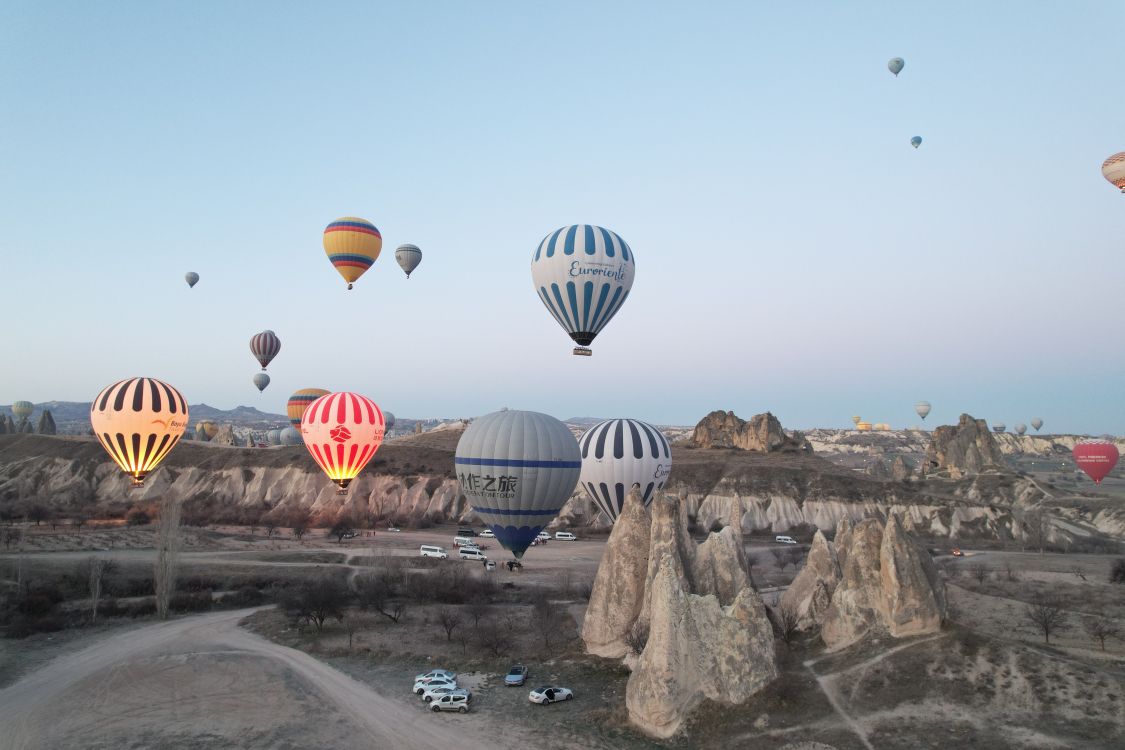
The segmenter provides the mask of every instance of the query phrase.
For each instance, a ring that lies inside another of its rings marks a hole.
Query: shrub
[[[56,632],[64,629],[67,625],[66,619],[59,615],[51,615],[44,617],[31,617],[23,615],[17,615],[11,622],[7,629],[7,637],[15,639],[22,639],[37,633]]]
[[[1114,583],[1125,584],[1125,557],[1121,557],[1113,561],[1110,576],[1110,582]]]
[[[199,612],[212,610],[213,602],[210,592],[188,593],[190,592],[175,592],[171,597],[169,601],[169,607],[172,611],[183,612]]]

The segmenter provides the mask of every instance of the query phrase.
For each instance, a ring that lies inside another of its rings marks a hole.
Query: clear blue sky
[[[569,416],[630,416],[658,423],[692,424],[713,408],[747,416],[770,409],[790,427],[849,426],[852,413],[901,428],[915,422],[913,402],[926,398],[935,406],[925,426],[953,421],[962,411],[1011,425],[1041,416],[1046,431],[1125,432],[1121,390],[1124,197],[1100,177],[1101,161],[1125,147],[1120,3],[767,4],[469,3],[386,6],[318,3],[9,3],[0,7],[0,249],[4,320],[0,401],[87,400],[116,379],[140,374],[168,380],[195,403],[283,412],[288,394],[302,386],[359,391],[402,417],[472,416],[507,406]],[[594,357],[582,359],[533,293],[528,265],[536,243],[557,227],[582,221],[616,230],[637,252],[636,283],[626,306],[594,344]],[[351,293],[324,256],[320,237],[326,223],[346,214],[368,218],[384,233],[384,254]],[[270,327],[283,341],[264,395],[253,388],[249,337]],[[393,248],[407,241],[422,247],[424,262],[409,281],[394,263]],[[885,68],[893,55],[907,60],[897,80]],[[193,290],[182,279],[189,269],[203,277]]]

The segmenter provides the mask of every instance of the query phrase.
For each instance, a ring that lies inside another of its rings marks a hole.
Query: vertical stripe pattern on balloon
[[[651,504],[655,491],[663,488],[671,471],[672,459],[669,445],[664,435],[655,427],[642,421],[630,419],[615,419],[598,423],[585,432],[579,440],[582,458],[580,483],[587,494],[613,523],[620,515],[626,497],[635,483],[639,486],[645,507]]]
[[[331,480],[343,490],[356,477],[379,448],[385,434],[385,422],[381,409],[371,400],[358,394],[342,392],[322,396],[306,409],[302,417],[301,431],[307,448],[314,459]]]
[[[111,385],[98,394],[91,406],[91,424],[100,443],[122,470],[140,481],[157,466],[178,441],[187,425],[189,417],[187,403],[180,392],[164,382],[149,378],[131,378]]]
[[[271,331],[265,331],[252,337],[250,344],[251,352],[261,365],[264,371],[268,365],[280,351],[280,339]]]

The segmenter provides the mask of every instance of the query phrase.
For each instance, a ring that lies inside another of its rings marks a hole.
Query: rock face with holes
[[[962,414],[957,426],[942,425],[936,428],[926,454],[926,463],[930,471],[948,469],[954,479],[988,470],[1008,471],[1000,448],[984,420],[972,418],[969,414]]]
[[[233,426],[228,424],[220,427],[215,436],[211,442],[221,445],[234,446],[236,445],[236,439],[233,430]]]
[[[714,411],[700,421],[693,432],[692,443],[698,448],[730,447],[759,452],[779,452],[812,451],[811,446],[800,432],[795,432],[791,435],[786,435],[778,419],[768,412],[754,416],[750,421],[744,421],[731,412]]]
[[[885,632],[894,638],[936,632],[945,616],[947,605],[944,584],[928,552],[903,527],[897,516],[891,515],[885,527],[876,519],[861,520],[846,538],[838,531],[836,545],[839,559],[843,559],[842,579],[836,589],[824,618],[822,638],[832,651],[843,648],[861,639],[869,632]]]
[[[800,618],[798,626],[802,631],[822,626],[833,596],[842,578],[842,574],[834,545],[818,530],[815,535],[806,565],[798,574],[780,601],[779,606],[792,609]]]

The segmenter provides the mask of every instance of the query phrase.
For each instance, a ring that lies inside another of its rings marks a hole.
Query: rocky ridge
[[[691,441],[693,446],[699,448],[738,448],[744,450],[769,453],[778,452],[813,451],[801,433],[786,434],[778,419],[768,412],[756,415],[748,421],[742,420],[731,411],[725,412],[718,410],[710,413],[696,425]]]

